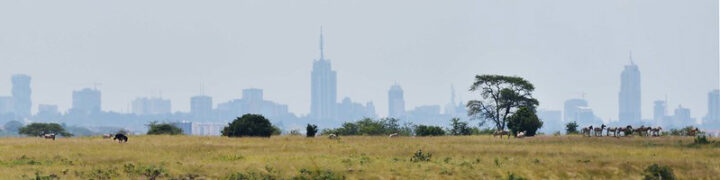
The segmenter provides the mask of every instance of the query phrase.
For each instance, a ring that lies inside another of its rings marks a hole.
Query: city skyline
[[[561,110],[565,100],[585,96],[597,117],[618,120],[617,95],[620,85],[618,76],[627,62],[627,52],[632,49],[634,59],[643,72],[642,119],[651,119],[654,100],[668,98],[669,113],[680,104],[691,109],[693,118],[700,119],[707,113],[707,92],[718,87],[717,18],[707,14],[717,14],[717,2],[672,2],[638,1],[628,5],[626,1],[609,1],[584,4],[571,1],[562,2],[557,9],[540,2],[530,2],[521,6],[492,2],[452,2],[440,4],[417,1],[394,2],[366,1],[350,6],[345,2],[308,1],[292,7],[277,7],[267,2],[257,2],[256,6],[271,7],[272,11],[262,11],[232,2],[191,6],[178,1],[178,6],[161,14],[137,8],[138,0],[112,7],[71,1],[38,7],[10,1],[0,3],[0,20],[8,25],[0,31],[3,36],[0,47],[0,96],[11,96],[10,77],[14,74],[32,75],[32,111],[36,113],[38,104],[54,104],[63,112],[71,107],[71,91],[92,87],[94,82],[104,83],[97,88],[102,91],[104,110],[128,112],[132,100],[138,97],[160,97],[171,100],[173,111],[190,111],[190,97],[200,94],[212,95],[214,102],[227,102],[240,96],[242,90],[248,88],[263,88],[267,99],[288,105],[289,111],[299,115],[310,114],[310,86],[311,60],[317,58],[317,33],[319,25],[324,25],[327,38],[327,56],[333,58],[332,69],[338,72],[337,101],[349,96],[356,102],[373,102],[378,115],[387,116],[387,88],[396,82],[403,86],[407,109],[432,104],[441,106],[448,103],[448,87],[455,84],[458,99],[469,100],[478,96],[466,91],[475,74],[501,74],[525,77],[537,87],[535,94],[542,109]],[[417,7],[402,14],[393,13],[409,4]],[[162,2],[145,3],[146,7],[164,8],[166,4]],[[363,10],[383,4],[374,14],[368,14]],[[190,18],[182,12],[200,12]],[[71,14],[57,9],[73,9]]]

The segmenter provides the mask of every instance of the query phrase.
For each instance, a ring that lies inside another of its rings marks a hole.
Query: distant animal
[[[389,135],[390,138],[397,137],[399,136],[398,133],[394,133]]]
[[[496,130],[495,132],[494,130],[493,137],[495,137],[499,135],[502,140],[502,138],[505,134],[506,135],[508,136],[508,140],[509,139],[511,135],[508,131],[500,130]]]
[[[661,127],[657,126],[659,127],[653,128],[649,131],[651,131],[651,135],[654,136],[660,136],[660,132],[662,131],[662,127]]]
[[[584,135],[591,136],[591,132],[593,128],[593,126],[588,126],[590,127],[585,127],[581,129],[581,133]]]
[[[603,123],[600,128],[596,127],[595,129],[594,127],[594,136],[602,136],[602,135],[603,128],[604,130],[606,126]]]
[[[45,134],[42,136],[46,139],[50,139],[54,140],[56,139],[56,135],[53,133],[49,133],[51,134]]]
[[[632,126],[629,125],[623,128],[624,127],[618,127],[616,131],[617,134],[620,135],[620,133],[623,133],[624,136],[627,136],[627,133],[625,132],[629,131],[631,132],[633,131]]]
[[[127,142],[128,141],[128,137],[123,134],[115,134],[114,138],[112,139],[115,140],[121,143],[123,142]]]
[[[526,131],[523,131],[516,134],[517,139],[518,138],[524,138],[526,134]]]
[[[330,134],[329,137],[329,139],[337,139],[340,137],[338,135],[334,134]]]
[[[694,128],[696,129],[692,129],[688,132],[688,136],[695,136],[696,134],[700,132],[698,128]]]
[[[644,125],[640,127],[634,130],[634,131],[638,133],[639,136],[646,136],[648,135],[648,131],[652,128],[648,127],[645,127]]]
[[[103,134],[103,139],[109,139],[114,137],[114,135],[112,134]]]
[[[611,131],[616,138],[617,135],[617,129],[619,128],[615,127],[608,127],[606,131],[607,132],[607,136],[610,136]]]

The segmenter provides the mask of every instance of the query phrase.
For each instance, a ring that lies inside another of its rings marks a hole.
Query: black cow
[[[116,140],[120,142],[126,142],[128,141],[128,137],[123,134],[115,134],[114,138],[112,139],[115,140]]]

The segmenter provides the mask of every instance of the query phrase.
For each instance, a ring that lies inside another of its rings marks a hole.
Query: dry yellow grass
[[[680,179],[717,179],[720,172],[720,148],[712,146],[688,147],[693,139],[687,137],[621,138],[591,138],[576,136],[545,136],[522,139],[500,139],[486,136],[446,137],[343,137],[339,140],[330,140],[325,137],[309,138],[294,136],[278,136],[270,138],[243,138],[176,136],[131,136],[128,143],[122,144],[98,137],[60,138],[55,141],[36,138],[0,138],[0,179],[25,179],[54,174],[62,179],[146,179],[145,170],[161,170],[163,179],[194,177],[209,179],[224,179],[235,173],[262,175],[284,178],[290,178],[299,174],[300,169],[330,171],[334,175],[354,179],[489,179],[506,178],[510,173],[531,179],[639,179],[646,167],[654,163],[670,166]],[[419,149],[433,154],[430,162],[410,162],[410,157]]]

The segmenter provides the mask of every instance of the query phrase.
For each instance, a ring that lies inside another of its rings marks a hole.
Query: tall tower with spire
[[[640,72],[638,66],[634,62],[632,56],[632,52],[630,52],[629,55],[630,64],[625,66],[621,74],[621,80],[619,96],[619,120],[622,122],[633,123],[637,123],[641,121],[641,79]]]
[[[330,123],[336,119],[337,94],[336,95],[337,87],[337,73],[332,69],[330,59],[325,59],[324,52],[324,39],[321,26],[320,33],[319,50],[320,52],[319,59],[314,60],[313,65],[313,69],[311,73],[311,108],[310,117],[315,121],[323,123]]]

